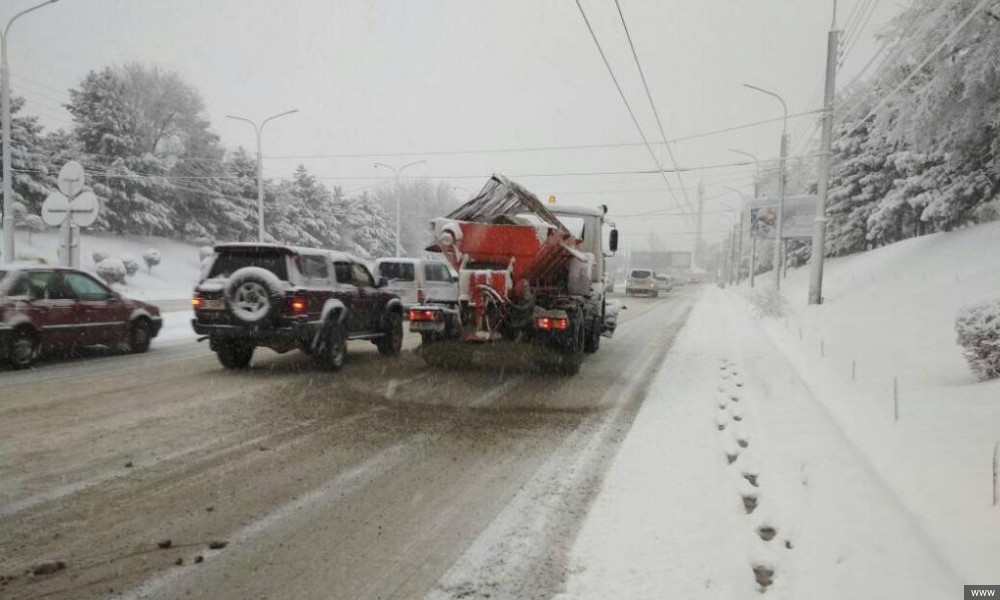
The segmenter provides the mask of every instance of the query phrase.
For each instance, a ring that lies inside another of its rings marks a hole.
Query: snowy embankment
[[[127,279],[127,285],[118,288],[127,296],[145,300],[160,300],[189,298],[199,276],[199,256],[197,247],[190,244],[157,237],[131,236],[115,236],[108,234],[95,234],[84,231],[82,235],[80,259],[82,268],[92,271],[95,266],[92,256],[97,251],[119,260],[134,259],[141,267],[134,276]],[[17,231],[17,256],[22,257],[38,257],[57,265],[58,233],[54,229],[32,234],[30,244],[26,231]],[[163,261],[149,272],[142,258],[143,253],[150,249],[159,250]]]
[[[949,234],[930,236],[828,263],[826,305],[806,308],[807,269],[790,274],[785,289],[791,305],[788,319],[763,320],[754,317],[745,290],[707,290],[666,360],[612,466],[574,546],[565,598],[757,598],[761,591],[778,598],[947,598],[961,592],[961,584],[995,583],[1000,573],[1000,508],[991,507],[991,466],[993,443],[1000,438],[1000,382],[979,383],[971,375],[954,340],[954,316],[959,307],[1000,295],[1000,223]],[[893,378],[898,380],[899,421],[894,421]]]

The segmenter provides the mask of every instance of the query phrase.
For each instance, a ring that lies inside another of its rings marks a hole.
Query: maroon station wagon
[[[30,264],[0,264],[0,361],[5,361],[16,368],[27,368],[42,350],[100,345],[127,345],[132,352],[142,353],[148,350],[151,339],[158,334],[162,323],[159,309],[152,305],[123,297],[90,274],[76,269]]]

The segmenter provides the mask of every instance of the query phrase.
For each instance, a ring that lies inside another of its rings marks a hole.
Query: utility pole
[[[427,160],[419,160],[404,165],[398,168],[384,163],[376,162],[373,166],[387,168],[393,171],[394,176],[396,203],[396,220],[395,243],[395,257],[401,257],[401,200],[400,177],[402,171],[409,167],[424,163]]]
[[[774,263],[775,289],[780,290],[782,275],[781,271],[783,232],[783,218],[786,182],[786,166],[788,147],[787,120],[788,116],[787,104],[780,95],[762,88],[744,83],[744,86],[771,96],[780,101],[783,107],[784,115],[782,129],[780,153],[778,206],[775,233]]]
[[[59,0],[48,0],[15,14],[8,22],[0,34],[0,112],[0,120],[2,120],[2,153],[3,209],[2,224],[3,238],[2,257],[4,262],[10,263],[14,261],[15,251],[14,195],[12,177],[12,160],[11,135],[12,123],[10,100],[10,72],[8,60],[7,42],[11,26],[21,16],[58,1]]]
[[[839,33],[836,24],[836,0],[835,0],[833,20],[828,37],[828,42],[823,121],[822,126],[821,153],[818,176],[818,193],[812,241],[808,304],[822,304],[822,293],[825,247],[826,223],[825,209],[829,186],[829,176],[832,157],[832,133],[833,127]]]
[[[696,226],[696,237],[692,261],[693,267],[699,267],[700,255],[700,251],[702,243],[703,212],[704,206],[704,183],[700,181],[698,191],[698,208]]]
[[[266,118],[259,126],[250,119],[242,117],[227,115],[227,118],[248,123],[253,127],[256,135],[257,153],[257,162],[258,214],[258,242],[263,243],[265,235],[264,222],[264,198],[263,175],[262,144],[262,134],[264,126],[269,122],[280,117],[298,112],[298,108]]]

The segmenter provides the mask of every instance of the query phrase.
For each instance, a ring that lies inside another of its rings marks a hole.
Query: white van
[[[386,290],[399,296],[406,309],[432,300],[438,302],[458,302],[458,278],[447,263],[439,260],[406,258],[382,258],[375,262],[376,275],[388,279]]]

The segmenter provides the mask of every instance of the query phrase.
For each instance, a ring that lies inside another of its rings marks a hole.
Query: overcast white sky
[[[466,190],[477,190],[493,170],[510,174],[542,197],[555,193],[559,202],[592,205],[604,203],[618,216],[675,206],[659,175],[530,177],[517,175],[646,170],[655,166],[643,146],[563,151],[420,155],[435,151],[640,142],[573,0],[420,0],[342,1],[320,0],[63,0],[20,19],[11,31],[9,47],[14,93],[27,97],[29,112],[40,115],[47,127],[71,126],[66,93],[88,70],[129,61],[152,63],[177,71],[202,93],[212,125],[228,145],[254,147],[250,126],[223,118],[228,113],[258,119],[295,107],[301,112],[269,124],[264,141],[267,174],[285,177],[301,161],[328,184],[354,190],[383,183],[389,172],[373,167],[374,157],[280,158],[307,155],[389,153],[377,159],[394,165],[424,158],[427,162],[406,171],[409,176],[441,177]],[[620,0],[668,137],[675,138],[780,116],[778,101],[740,86],[746,81],[784,95],[792,114],[816,108],[833,0]],[[660,139],[612,0],[583,0],[583,6],[650,140]],[[738,148],[768,159],[777,154],[780,123],[675,144],[675,155],[682,168],[740,160],[729,148]],[[750,187],[751,167],[687,173],[682,177],[694,203],[698,181],[704,178],[707,198],[706,237],[718,238],[729,218],[717,212],[738,200],[722,186]],[[681,217],[618,218],[629,245],[641,243],[650,231],[662,233],[665,247],[688,249],[693,227]],[[892,0],[882,0],[838,76],[844,83],[876,50],[875,34],[902,6]],[[794,149],[813,128],[812,119],[791,121]],[[3,21],[38,0],[6,0],[0,10]],[[840,26],[862,0],[840,0]]]

